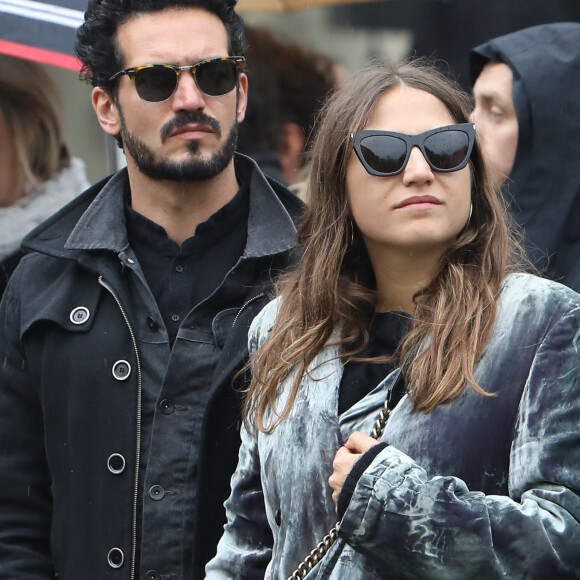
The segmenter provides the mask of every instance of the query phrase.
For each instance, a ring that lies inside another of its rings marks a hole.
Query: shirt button
[[[114,547],[108,552],[107,559],[109,565],[113,568],[119,568],[123,565],[124,561],[124,553],[120,548]]]
[[[115,362],[112,368],[112,373],[115,378],[120,381],[124,381],[130,376],[131,372],[131,364],[124,360],[119,360]]]
[[[184,267],[182,265],[178,264],[175,268],[176,272],[181,273],[184,271]]]
[[[149,490],[149,494],[152,499],[156,501],[159,501],[163,499],[165,495],[165,491],[163,487],[160,485],[153,485]]]
[[[125,469],[126,463],[124,458],[121,454],[115,453],[110,455],[108,459],[107,464],[109,471],[114,474],[121,474]]]
[[[166,399],[163,399],[159,404],[160,409],[163,414],[171,414],[174,410],[174,405],[170,400]]]
[[[148,316],[146,320],[147,320],[147,324],[148,328],[152,331],[157,331],[159,327],[158,323],[152,316]]]
[[[72,310],[69,317],[71,322],[76,325],[83,324],[87,322],[90,316],[90,313],[87,307],[82,306],[78,306]]]
[[[180,318],[179,314],[173,314],[171,317],[172,321],[177,322],[181,319]]]
[[[161,577],[158,571],[154,570],[151,570],[147,571],[145,576],[145,580],[159,580]]]

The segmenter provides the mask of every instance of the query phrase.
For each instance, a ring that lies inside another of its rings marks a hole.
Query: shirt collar
[[[239,179],[246,179],[250,184],[250,200],[247,241],[245,253],[247,257],[261,257],[280,253],[291,250],[296,244],[296,228],[292,219],[282,202],[256,163],[247,157],[237,153],[236,158],[236,171]],[[288,195],[294,195],[289,192]]]
[[[261,257],[280,253],[291,250],[295,245],[296,228],[290,215],[266,178],[252,159],[236,153],[235,159],[236,175],[242,185],[249,184],[249,210],[247,239],[245,257]],[[76,250],[108,250],[119,253],[127,250],[129,246],[124,205],[124,196],[129,187],[128,173],[125,167],[112,176],[78,221],[65,244],[65,249]]]
[[[205,221],[198,225],[194,234],[180,245],[168,238],[167,234],[164,228],[136,211],[130,206],[129,195],[125,195],[124,207],[128,236],[131,243],[139,242],[145,247],[152,247],[171,255],[181,254],[186,255],[210,247],[222,238],[228,237],[239,224],[247,224],[249,199],[248,198],[248,184],[242,183],[241,187],[233,198]]]
[[[78,250],[110,250],[119,253],[126,250],[129,246],[125,220],[124,205],[124,193],[130,187],[126,167],[112,176],[80,218],[72,231],[65,244],[65,249]]]

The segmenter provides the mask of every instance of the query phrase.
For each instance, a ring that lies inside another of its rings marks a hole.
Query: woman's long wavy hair
[[[245,401],[245,422],[268,434],[290,412],[303,374],[337,327],[341,330],[339,343],[342,360],[355,360],[369,341],[368,328],[378,301],[372,267],[359,231],[351,219],[346,196],[346,170],[353,151],[351,135],[365,127],[379,98],[391,88],[402,85],[422,90],[433,95],[446,106],[456,123],[469,122],[471,100],[455,83],[425,61],[411,61],[397,67],[374,63],[358,74],[328,101],[322,113],[312,149],[312,162],[308,188],[310,203],[298,234],[298,243],[303,253],[302,259],[278,284],[282,300],[277,319],[268,339],[250,361],[252,377]],[[409,361],[404,368],[406,386],[418,411],[430,412],[435,406],[453,401],[470,385],[479,393],[486,395],[474,379],[473,370],[493,327],[500,284],[508,272],[521,266],[519,246],[510,233],[504,203],[492,188],[480,149],[476,142],[470,162],[472,213],[469,222],[442,258],[438,272],[430,284],[414,296],[415,310],[412,323],[395,356],[397,361]],[[277,409],[275,403],[277,386],[295,370],[291,393],[283,409]],[[275,419],[266,421],[267,409],[273,409]]]

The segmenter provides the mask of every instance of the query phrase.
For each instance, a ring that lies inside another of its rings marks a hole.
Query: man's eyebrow
[[[486,102],[492,101],[497,102],[508,104],[509,102],[501,92],[493,88],[485,88],[474,92],[474,96]]]

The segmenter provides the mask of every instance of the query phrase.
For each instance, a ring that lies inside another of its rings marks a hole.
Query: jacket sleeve
[[[206,565],[206,579],[211,580],[238,579],[251,580],[264,578],[266,568],[271,559],[273,539],[266,515],[263,493],[261,486],[260,466],[256,439],[242,427],[242,440],[237,468],[231,480],[231,495],[225,503],[227,522],[224,528],[224,533],[217,547],[217,555]]]
[[[14,274],[0,307],[0,349],[3,359],[0,368],[0,580],[35,580],[55,578],[55,573],[50,552],[51,504],[50,479],[44,447],[42,411],[36,386],[32,380],[20,336],[20,313],[18,275]]]
[[[383,570],[392,570],[397,578],[424,578],[449,580],[471,578],[485,579],[506,578],[512,579],[580,578],[580,329],[580,308],[574,307],[555,322],[536,351],[520,403],[510,456],[509,496],[493,496],[469,490],[463,481],[455,477],[431,477],[409,457],[392,446],[383,449],[359,479],[340,527],[340,536],[351,546],[374,562]]]
[[[249,433],[242,424],[241,433],[241,442],[238,465],[231,479],[231,494],[225,504],[227,519],[222,538],[218,544],[216,557],[206,565],[206,580],[240,579],[248,580],[264,578],[265,572],[272,555],[273,538],[267,518],[261,480],[261,472],[257,437]],[[267,312],[276,307],[271,301],[255,318],[249,330],[249,342],[248,347],[250,355],[254,354],[267,335],[269,328],[264,319],[268,319]]]

